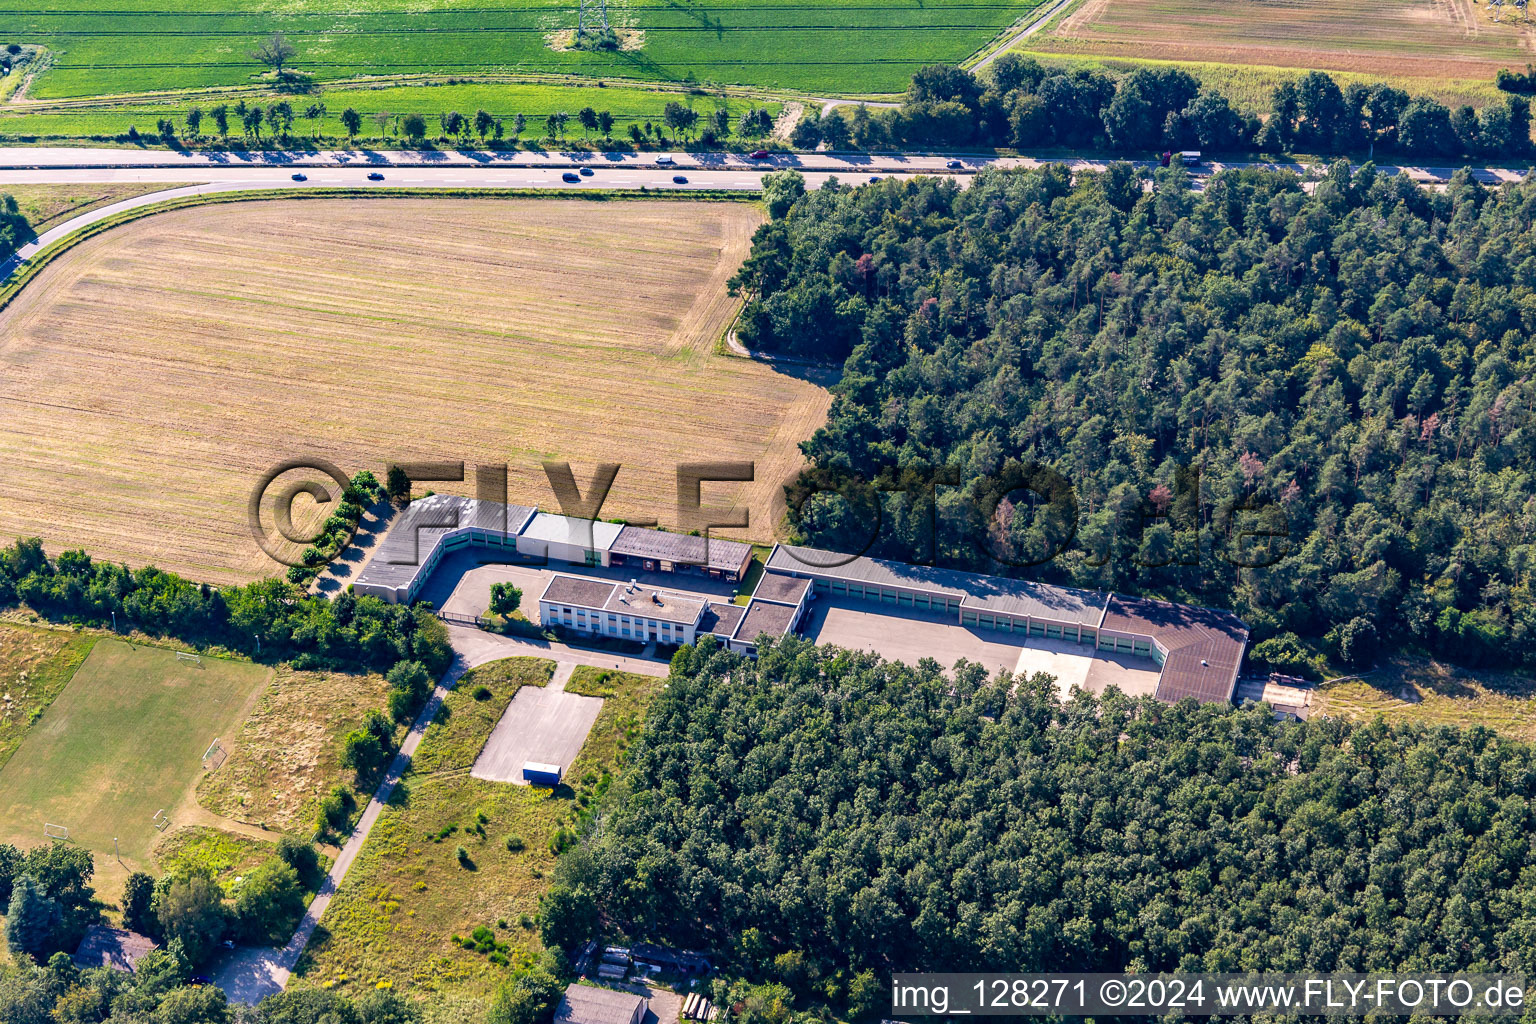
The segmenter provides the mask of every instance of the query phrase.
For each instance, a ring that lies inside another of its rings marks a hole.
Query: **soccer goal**
[[[164,832],[170,823],[170,819],[163,809],[159,809],[155,814],[152,819],[153,826],[159,831]]]
[[[56,840],[68,841],[69,837],[69,829],[65,826],[49,823],[44,823],[43,830],[45,837]]]
[[[194,653],[177,651],[175,659],[179,662],[189,662],[194,664],[201,669],[202,665],[202,660],[200,655]]]
[[[215,738],[203,755],[202,760],[203,769],[207,771],[214,771],[223,764],[228,752],[223,748],[219,739]]]

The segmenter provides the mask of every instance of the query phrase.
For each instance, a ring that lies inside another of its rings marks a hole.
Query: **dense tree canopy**
[[[1477,727],[1469,731],[1332,720],[1280,724],[1265,710],[1084,695],[1063,705],[1049,677],[989,679],[978,665],[946,677],[932,661],[911,667],[793,639],[774,645],[755,663],[705,643],[678,653],[668,687],[656,698],[612,803],[582,846],[562,860],[555,892],[595,894],[612,936],[653,937],[731,953],[746,975],[785,984],[806,998],[852,1000],[853,977],[892,970],[1357,970],[1395,968],[1529,970],[1536,961],[1536,847],[1531,842],[1536,751]]]
[[[1147,154],[1178,149],[1292,151],[1326,154],[1379,152],[1497,159],[1522,157],[1531,151],[1529,100],[1516,94],[1489,102],[1479,111],[1465,105],[1453,111],[1430,97],[1417,97],[1384,83],[1339,85],[1330,75],[1316,70],[1276,86],[1265,120],[1238,112],[1227,97],[1176,67],[1138,67],[1119,77],[1093,69],[1066,70],[1007,53],[979,76],[948,65],[931,65],[918,70],[899,108],[871,111],[859,107],[850,117],[812,107],[793,131],[792,142],[803,149],[824,142],[833,149],[900,146],[1049,148],[1068,147]]]
[[[1282,171],[1222,171],[1195,194],[1178,168],[1161,171],[1148,192],[1127,164],[1073,182],[1064,168],[979,174],[967,191],[931,178],[811,191],[762,228],[734,286],[748,296],[740,335],[755,348],[844,362],[827,425],[803,446],[816,468],[792,504],[794,529],[822,546],[1160,595],[1235,608],[1263,639],[1287,631],[1332,640],[1335,652],[1366,627],[1469,660],[1530,661],[1536,614],[1528,577],[1536,515],[1532,410],[1536,403],[1536,181],[1487,190],[1462,173],[1442,192],[1340,163],[1313,187]],[[842,472],[906,489],[872,495],[811,493]]]

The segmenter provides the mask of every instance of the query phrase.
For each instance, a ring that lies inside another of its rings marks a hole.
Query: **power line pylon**
[[[606,35],[609,31],[609,27],[606,9],[606,0],[580,0],[579,18],[577,33],[578,38],[588,34],[596,35],[601,34]]]

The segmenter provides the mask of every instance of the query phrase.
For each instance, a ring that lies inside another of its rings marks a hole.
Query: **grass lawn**
[[[802,0],[716,0],[708,5],[674,0],[632,0],[608,5],[610,23],[623,35],[624,47],[610,51],[572,49],[568,37],[576,22],[575,0],[491,0],[469,4],[377,0],[361,7],[336,0],[299,0],[279,5],[227,0],[168,0],[151,10],[101,0],[26,5],[8,13],[8,35],[48,48],[53,63],[32,82],[27,95],[40,99],[249,84],[272,78],[249,53],[270,32],[281,29],[298,50],[291,69],[319,81],[370,75],[539,73],[746,84],[768,87],[860,93],[902,90],[913,71],[927,62],[961,60],[1032,9],[1030,0],[834,0],[810,5]]]
[[[1404,657],[1391,660],[1363,679],[1332,684],[1322,689],[1322,711],[1331,716],[1368,719],[1380,714],[1390,720],[1402,720],[1467,728],[1478,724],[1515,739],[1536,742],[1536,679],[1511,674],[1473,671],[1429,659]]]
[[[166,183],[92,183],[60,185],[9,185],[0,187],[0,192],[11,195],[17,200],[21,213],[26,217],[34,232],[40,234],[72,217],[112,203],[172,187]],[[0,119],[0,132],[3,132],[4,119]]]
[[[69,682],[96,642],[95,636],[7,623],[0,625],[0,768],[4,767],[22,741],[24,734]]]
[[[511,659],[483,666],[466,675],[449,698],[449,715],[428,731],[396,802],[383,813],[299,966],[296,983],[340,988],[358,993],[381,983],[400,991],[432,992],[465,1000],[490,994],[508,969],[451,941],[483,925],[493,929],[514,964],[535,956],[540,947],[534,916],[556,859],[550,848],[562,834],[572,835],[584,811],[603,790],[640,725],[645,707],[665,681],[659,678],[578,668],[566,685],[567,691],[605,697],[605,704],[581,752],[567,773],[569,785],[556,791],[472,779],[467,771],[521,681],[538,684],[548,679],[551,663],[534,659]],[[492,699],[476,702],[471,694],[481,684],[492,690]],[[462,864],[456,853],[461,846],[468,857]]]
[[[100,861],[111,857],[116,836],[126,868],[139,870],[150,863],[152,849],[161,836],[151,822],[158,809],[173,814],[188,797],[201,770],[200,757],[214,737],[231,737],[272,672],[264,666],[204,657],[200,665],[176,660],[174,651],[132,645],[116,640],[100,640],[0,773],[0,839],[36,846],[46,821],[69,827],[71,840],[93,851]]]
[[[368,712],[384,708],[388,686],[381,675],[296,671],[286,665],[278,668],[268,689],[236,735],[228,758],[218,770],[203,777],[197,787],[198,802],[216,814],[268,829],[307,835],[314,830],[320,800],[337,785],[354,786],[354,773],[340,764],[342,738],[360,725]],[[367,802],[367,794],[354,789],[358,815]]]

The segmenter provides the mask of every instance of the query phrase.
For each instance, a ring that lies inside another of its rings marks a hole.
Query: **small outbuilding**
[[[134,973],[138,962],[148,953],[158,947],[152,939],[135,932],[93,924],[87,931],[73,956],[74,962],[78,968],[107,967],[128,973]]]
[[[647,1015],[648,1005],[645,997],[626,991],[597,987],[577,983],[568,987],[554,1016],[554,1024],[642,1024]]]

